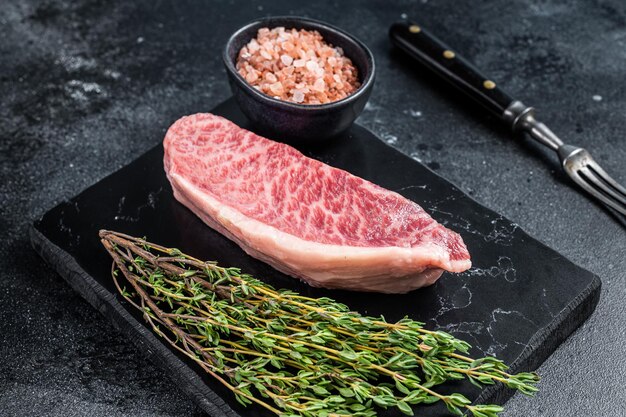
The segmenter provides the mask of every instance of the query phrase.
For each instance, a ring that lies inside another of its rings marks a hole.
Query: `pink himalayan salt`
[[[256,37],[240,50],[236,65],[237,70],[248,83],[258,90],[277,99],[305,104],[322,104],[339,100],[353,93],[360,85],[357,71],[350,59],[344,56],[342,48],[336,48],[325,42],[319,32],[315,31],[288,29],[279,27],[271,29],[260,28]]]

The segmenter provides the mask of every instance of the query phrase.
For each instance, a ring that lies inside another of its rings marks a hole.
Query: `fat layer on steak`
[[[234,241],[249,254],[268,263],[280,271],[301,279],[314,286],[352,290],[401,293],[434,283],[444,271],[461,272],[471,267],[469,254],[460,236],[435,221],[416,203],[354,175],[305,156],[292,147],[256,135],[219,116],[203,113],[181,118],[169,128],[164,141],[164,166],[176,199],[189,208],[208,225]]]

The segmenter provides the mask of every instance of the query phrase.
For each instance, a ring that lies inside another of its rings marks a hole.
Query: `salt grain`
[[[259,50],[259,46],[258,42],[254,39],[252,39],[247,46],[249,51],[252,53],[256,52]]]
[[[283,55],[281,55],[281,62],[284,64],[282,65],[288,66],[292,64],[293,60],[294,59],[290,56],[285,54]]]
[[[316,80],[313,86],[313,90],[321,92],[324,91],[326,86],[324,80],[321,78],[320,78]]]
[[[272,84],[271,84],[269,88],[272,93],[277,95],[282,94],[283,90],[283,85],[280,83],[282,82],[276,82]]]
[[[336,48],[325,42],[319,32],[278,27],[271,30],[267,28],[260,28],[256,37],[240,50],[236,66],[238,71],[246,81],[259,91],[278,99],[306,104],[321,104],[339,100],[353,93],[360,85],[357,71],[350,59],[344,56],[341,48]]]
[[[294,92],[293,97],[293,101],[297,103],[302,103],[304,100],[304,95],[302,91],[301,91],[298,90]]]
[[[256,81],[258,78],[258,74],[254,69],[246,74],[245,78],[248,83],[252,83]]]

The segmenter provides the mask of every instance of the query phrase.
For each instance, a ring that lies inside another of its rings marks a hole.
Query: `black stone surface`
[[[156,368],[36,256],[28,244],[28,225],[48,208],[72,196],[159,143],[168,125],[181,115],[210,109],[228,96],[229,91],[218,53],[231,31],[256,17],[291,13],[325,20],[355,34],[374,51],[379,71],[373,95],[359,122],[405,153],[427,164],[480,202],[518,223],[521,227],[578,264],[603,277],[602,297],[595,314],[538,369],[543,377],[536,399],[516,396],[508,402],[505,416],[626,415],[626,390],[623,386],[626,303],[626,234],[618,222],[572,186],[559,171],[553,156],[493,125],[493,121],[425,73],[411,70],[410,62],[391,50],[387,37],[388,25],[405,13],[426,26],[473,61],[513,95],[536,107],[553,130],[572,142],[587,147],[620,182],[626,182],[624,129],[626,118],[626,4],[622,1],[497,0],[480,2],[452,0],[408,2],[321,2],[297,4],[291,1],[237,3],[221,1],[200,4],[192,1],[128,2],[12,0],[0,6],[0,240],[0,414],[15,416],[160,416],[201,415],[199,410]]]
[[[185,366],[176,360],[175,350],[153,336],[141,316],[118,295],[110,276],[110,257],[102,248],[98,235],[100,229],[116,230],[176,248],[199,259],[214,260],[225,266],[236,266],[278,288],[286,288],[311,297],[331,297],[362,313],[395,321],[407,316],[463,338],[473,345],[472,357],[492,355],[510,364],[512,372],[535,370],[556,347],[589,316],[597,304],[600,292],[600,280],[527,235],[518,226],[473,201],[445,180],[414,160],[390,147],[364,128],[354,125],[347,133],[322,146],[301,148],[307,155],[346,170],[420,203],[440,222],[460,232],[472,254],[473,269],[460,275],[446,274],[433,286],[403,295],[389,295],[317,289],[279,273],[266,264],[248,256],[236,244],[204,225],[200,219],[175,200],[164,172],[162,146],[158,145],[135,161],[68,201],[56,206],[35,223],[32,233],[33,246],[66,281],[140,347],[155,352],[153,361],[163,366],[179,387],[190,394],[204,410],[216,417],[234,412],[242,416],[266,415],[254,407],[241,408],[230,393],[188,359]],[[440,388],[462,392],[479,402],[502,403],[514,393],[501,385],[477,391],[469,382]],[[249,127],[235,100],[231,99],[211,111],[226,117],[243,127]],[[420,416],[439,416],[446,407],[420,407],[415,410]],[[398,410],[384,415],[402,415]]]

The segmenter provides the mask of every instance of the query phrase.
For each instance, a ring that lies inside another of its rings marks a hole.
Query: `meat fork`
[[[607,206],[626,216],[626,189],[619,184],[604,171],[585,149],[566,144],[553,133],[547,126],[536,119],[534,109],[511,97],[488,78],[483,76],[474,66],[422,27],[413,23],[406,21],[391,25],[390,36],[393,43],[425,66],[482,105],[494,115],[512,128],[514,132],[527,132],[532,138],[556,152],[564,170],[572,180],[591,195]]]

